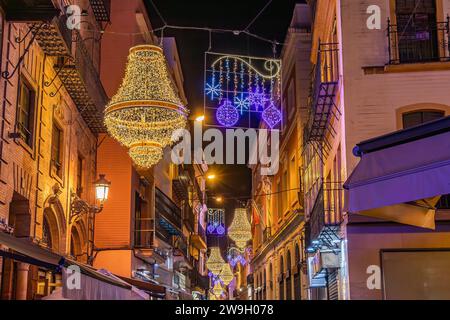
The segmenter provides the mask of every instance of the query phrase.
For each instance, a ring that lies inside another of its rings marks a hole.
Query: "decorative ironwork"
[[[387,31],[389,50],[389,64],[413,63],[434,62],[445,62],[450,61],[450,18],[448,15],[446,21],[442,22],[432,22],[428,21],[424,24],[409,23],[406,29],[390,22],[390,18],[388,21],[388,27]]]
[[[77,193],[72,193],[71,206],[70,216],[69,219],[69,223],[72,224],[76,222],[84,215],[94,214],[99,214],[103,209],[103,203],[99,206],[95,205],[91,205],[84,200],[78,197]]]
[[[335,250],[339,249],[338,241],[340,240],[340,226],[343,220],[343,210],[342,212],[343,194],[342,183],[336,182],[324,182],[321,187],[316,198],[315,204],[310,212],[305,234],[306,236],[306,244],[308,248],[318,249],[324,247],[328,249]]]
[[[12,78],[15,74],[24,60],[26,55],[27,55],[31,47],[31,46],[36,38],[36,33],[33,33],[33,35],[25,49],[22,55],[20,56],[18,61],[11,73],[7,70],[3,71],[1,75],[4,79],[8,80]],[[36,28],[36,32],[40,32],[39,31],[45,24],[46,23],[42,23],[37,26],[33,24],[30,28],[30,29],[22,39],[17,38],[14,40],[18,43],[25,41],[26,37],[30,34],[30,30],[32,33]]]

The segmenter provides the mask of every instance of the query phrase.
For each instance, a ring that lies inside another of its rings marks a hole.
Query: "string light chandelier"
[[[246,247],[248,240],[249,242],[252,238],[251,225],[247,217],[247,210],[244,208],[239,208],[235,210],[235,214],[232,222],[228,230],[228,234],[231,240],[233,240],[238,248],[242,250]]]
[[[234,278],[234,274],[229,264],[227,264],[223,267],[222,271],[219,276],[225,285],[229,285]]]
[[[125,75],[122,84],[105,109],[105,124],[109,134],[123,145],[129,149],[129,155],[138,167],[148,168],[156,164],[162,159],[163,149],[173,143],[173,135],[176,130],[182,129],[186,126],[187,112],[171,80],[162,48],[151,45],[140,45],[130,49]]]
[[[220,251],[219,247],[213,247],[212,246],[210,255],[206,263],[206,266],[213,275],[217,275],[220,274],[226,263],[222,257]]]

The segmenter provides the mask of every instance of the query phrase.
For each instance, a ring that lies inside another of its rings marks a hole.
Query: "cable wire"
[[[272,0],[269,0],[266,4],[255,17],[247,26],[248,27],[244,28],[245,31],[249,31],[248,30],[260,16],[267,8],[272,2]]]

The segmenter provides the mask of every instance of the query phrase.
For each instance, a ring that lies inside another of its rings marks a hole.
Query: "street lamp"
[[[205,116],[203,115],[198,116],[195,120],[195,121],[199,122],[203,122],[205,120]]]
[[[109,189],[111,184],[107,179],[106,181],[105,176],[104,174],[100,174],[98,180],[94,182],[96,191],[96,199],[102,204],[108,199]]]
[[[105,179],[105,175],[100,174],[98,180],[94,182],[96,195],[96,200],[100,201],[100,206],[90,204],[80,198],[76,193],[72,193],[71,205],[70,216],[70,225],[80,219],[83,215],[87,215],[91,214],[95,215],[99,213],[103,210],[103,203],[107,200],[111,183]]]

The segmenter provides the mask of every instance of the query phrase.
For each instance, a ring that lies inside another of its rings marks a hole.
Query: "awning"
[[[362,154],[362,159],[344,185],[346,201],[346,211],[411,225],[434,229],[435,225],[434,218],[435,211],[434,207],[440,196],[450,193],[450,131],[418,139],[411,142],[403,143],[371,152]]]
[[[5,257],[14,259],[19,261],[36,265],[50,269],[55,269],[64,263],[63,257],[41,247],[36,244],[29,238],[18,238],[8,233],[0,232],[0,244],[16,252],[13,252],[0,250],[0,255]]]
[[[105,272],[100,272],[90,266],[74,261],[52,252],[38,245],[28,238],[18,238],[8,233],[0,232],[0,244],[8,248],[10,250],[0,250],[0,256],[16,260],[63,273],[63,287],[62,294],[65,299],[78,300],[110,300],[114,299],[127,300],[143,299],[136,292],[131,284]],[[68,266],[74,266],[78,267],[81,273],[81,286],[80,290],[71,290],[66,287],[67,271]]]
[[[165,287],[155,284],[148,282],[130,278],[119,276],[118,275],[119,278],[128,283],[146,292],[151,296],[157,298],[163,298],[165,295],[166,290]]]

